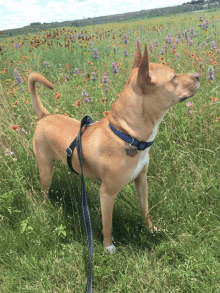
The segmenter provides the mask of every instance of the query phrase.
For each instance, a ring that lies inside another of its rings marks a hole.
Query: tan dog
[[[149,162],[149,148],[143,151],[138,151],[136,155],[132,156],[127,155],[126,150],[129,146],[110,129],[109,124],[124,133],[141,141],[151,141],[155,138],[159,124],[170,107],[194,95],[199,90],[199,74],[176,74],[174,70],[160,64],[149,63],[147,46],[142,57],[140,43],[138,42],[131,73],[125,86],[116,102],[114,102],[107,118],[103,118],[86,129],[82,136],[82,151],[84,176],[101,182],[100,195],[103,230],[103,245],[111,253],[115,253],[115,247],[112,243],[112,220],[113,204],[118,192],[134,179],[142,213],[146,221],[147,228],[153,229],[148,210],[147,177],[146,173]],[[67,166],[66,149],[77,135],[79,131],[80,121],[61,115],[50,114],[42,105],[35,89],[35,82],[39,82],[49,88],[53,89],[53,85],[42,76],[36,73],[31,73],[29,77],[29,88],[34,108],[39,119],[33,141],[35,156],[38,164],[43,190],[47,192],[51,184],[55,160],[62,160]],[[72,167],[81,174],[76,148],[72,158]]]

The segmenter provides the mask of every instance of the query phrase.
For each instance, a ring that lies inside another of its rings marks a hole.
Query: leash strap
[[[89,259],[89,271],[86,288],[86,293],[92,293],[92,268],[93,246],[93,232],[91,218],[88,204],[87,199],[85,185],[83,173],[82,158],[81,139],[81,135],[82,135],[84,130],[93,123],[92,118],[88,115],[87,115],[82,119],[81,123],[80,128],[78,135],[75,140],[74,140],[66,151],[67,153],[67,158],[69,157],[68,153],[72,152],[71,150],[76,146],[81,169],[81,193],[82,199],[81,203],[83,218],[84,225],[87,243],[88,247]]]
[[[125,134],[121,132],[115,128],[111,125],[109,125],[111,130],[119,137],[130,145],[137,148],[139,150],[145,150],[145,149],[150,147],[153,144],[154,140],[150,142],[148,142],[140,141],[134,138],[127,134]]]

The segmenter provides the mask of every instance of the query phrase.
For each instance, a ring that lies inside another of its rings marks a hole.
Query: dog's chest
[[[138,163],[136,167],[132,176],[132,180],[136,178],[139,173],[141,172],[145,165],[146,165],[146,169],[148,167],[149,163],[149,148],[145,149],[147,150],[141,151],[141,154],[139,158]]]
[[[138,163],[134,171],[132,176],[132,180],[135,179],[145,166],[146,166],[146,170],[149,164],[149,152],[150,148],[148,148],[143,151],[141,151],[141,154],[139,158]],[[154,140],[156,136],[159,124],[162,119],[155,125],[153,132],[148,140],[150,142]]]

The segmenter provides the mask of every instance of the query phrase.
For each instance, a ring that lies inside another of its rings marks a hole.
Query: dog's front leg
[[[103,234],[103,245],[107,250],[110,254],[115,253],[116,248],[115,247],[112,242],[112,218],[114,201],[116,197],[117,193],[113,192],[103,183],[102,184],[100,188],[100,192],[101,212],[102,216]]]
[[[148,201],[148,195],[147,176],[147,168],[144,168],[140,174],[136,177],[134,181],[136,186],[137,193],[141,209],[141,212],[143,216],[145,219],[145,221],[147,229],[151,230],[152,232],[154,229],[149,216]]]

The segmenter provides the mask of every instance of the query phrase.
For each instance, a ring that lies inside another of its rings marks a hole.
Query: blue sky
[[[50,22],[80,19],[90,17],[114,14],[137,11],[144,9],[159,8],[161,7],[178,5],[189,1],[179,0],[166,0],[168,1],[160,0],[155,1],[149,0],[111,0],[105,1],[101,0],[63,0],[59,1],[51,0],[0,0],[0,30],[23,27],[23,26],[28,25],[33,22]]]

